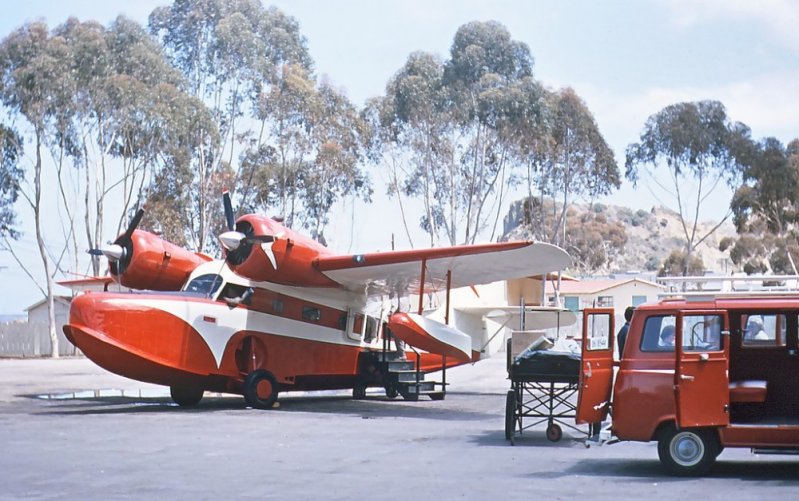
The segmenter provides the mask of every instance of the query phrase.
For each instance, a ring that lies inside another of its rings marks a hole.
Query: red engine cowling
[[[237,220],[235,230],[243,235],[243,240],[235,250],[227,252],[226,259],[231,269],[240,275],[254,281],[267,281],[280,284],[316,287],[334,287],[338,285],[313,266],[313,261],[321,255],[330,254],[329,250],[319,243],[303,235],[299,234],[271,219],[255,215],[246,215]]]
[[[173,291],[180,290],[190,274],[199,265],[212,259],[210,257],[192,252],[171,243],[149,232],[137,230],[131,234],[129,240],[122,236],[116,242],[125,249],[125,254],[119,261],[110,263],[110,271],[115,280],[125,287],[142,290]]]

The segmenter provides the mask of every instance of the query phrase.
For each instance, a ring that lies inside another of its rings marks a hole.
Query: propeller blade
[[[235,231],[228,231],[221,234],[218,238],[223,248],[228,251],[235,251],[239,247],[246,237],[243,233]]]
[[[124,247],[116,244],[112,244],[108,245],[100,246],[99,250],[101,254],[106,256],[106,258],[110,261],[116,262],[122,259],[125,255],[126,251]]]
[[[123,238],[127,240],[131,238],[133,233],[139,224],[144,214],[144,209],[142,208],[137,211],[137,212],[128,227],[125,233]]]
[[[271,243],[277,240],[277,237],[272,235],[255,235],[251,236],[245,237],[243,241],[251,244],[260,243],[262,244]]]
[[[224,209],[227,225],[229,231],[233,231],[235,228],[235,218],[230,195],[228,190],[223,192],[223,201]]]
[[[274,270],[277,270],[277,266],[276,259],[274,252],[272,248],[274,243],[274,239],[270,241],[261,244],[261,248],[270,261],[272,265]]]
[[[87,253],[93,256],[102,256],[104,255],[101,249],[97,248],[87,249]]]

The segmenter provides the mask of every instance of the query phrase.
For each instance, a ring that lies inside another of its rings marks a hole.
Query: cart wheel
[[[510,389],[507,394],[506,399],[505,422],[505,438],[510,441],[513,446],[513,437],[515,432],[516,418],[516,393]]]
[[[563,434],[562,430],[560,426],[552,422],[547,428],[546,433],[546,438],[552,442],[557,442],[561,440]]]

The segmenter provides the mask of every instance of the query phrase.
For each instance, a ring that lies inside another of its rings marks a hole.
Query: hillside
[[[677,213],[665,207],[653,207],[650,211],[640,210],[635,211],[623,206],[597,204],[573,204],[569,210],[569,221],[580,221],[585,214],[603,220],[610,227],[622,227],[627,240],[621,247],[607,251],[607,260],[603,266],[592,273],[599,274],[636,270],[643,271],[656,271],[673,250],[684,247],[684,233]],[[721,252],[718,248],[719,241],[726,236],[736,236],[734,226],[728,220],[697,248],[697,253],[701,256],[706,270],[729,272],[733,265],[729,259],[729,252]],[[535,238],[530,228],[521,224],[521,201],[513,204],[505,220],[505,239],[524,239]],[[709,221],[700,224],[698,234],[703,235],[718,222]]]

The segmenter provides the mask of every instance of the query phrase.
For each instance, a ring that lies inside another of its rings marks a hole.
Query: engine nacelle
[[[319,243],[303,235],[299,234],[271,219],[255,215],[241,216],[236,223],[235,230],[246,237],[236,249],[226,253],[226,259],[231,269],[239,275],[254,281],[265,281],[287,285],[318,287],[333,287],[339,285],[317,270],[313,263],[316,258],[331,253],[328,249]],[[264,241],[261,237],[273,237],[272,241]]]
[[[123,236],[117,239],[117,244],[124,248],[124,255],[116,262],[110,262],[110,271],[115,280],[125,287],[142,290],[173,291],[180,290],[191,273],[199,265],[212,259],[210,257],[192,252],[171,243],[149,232],[137,230],[132,233],[129,240]]]

